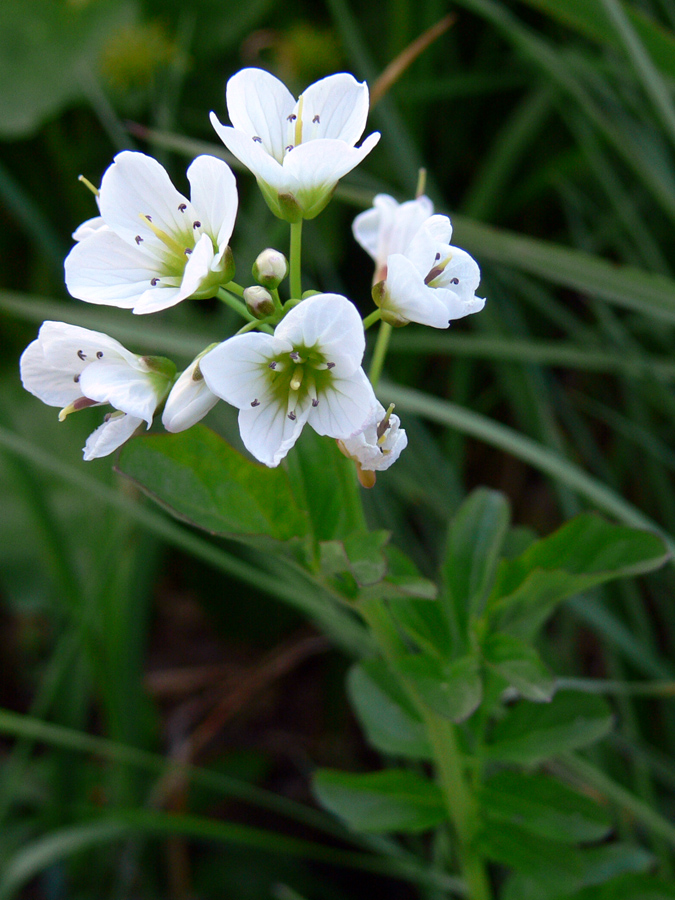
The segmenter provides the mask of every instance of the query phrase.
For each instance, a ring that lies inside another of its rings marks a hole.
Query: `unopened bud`
[[[246,305],[251,314],[258,319],[264,319],[272,315],[275,311],[275,304],[272,296],[266,288],[259,285],[256,285],[245,288],[243,295]]]
[[[268,248],[261,252],[253,264],[252,273],[255,280],[261,285],[268,289],[273,290],[277,288],[288,272],[288,264],[284,255],[280,252],[272,248]]]

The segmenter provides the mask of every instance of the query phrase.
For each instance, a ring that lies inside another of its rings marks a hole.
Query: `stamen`
[[[294,145],[289,145],[285,147],[285,151],[288,152],[292,151],[294,149]]]
[[[79,383],[80,379],[80,375],[78,374],[73,377],[73,381],[76,383]]]
[[[316,408],[319,404],[319,399],[315,397],[315,398],[312,399],[312,407]]]
[[[292,113],[287,117],[287,121],[292,122],[296,120],[297,118],[297,116],[296,115]]]
[[[333,362],[326,362],[326,368],[329,370],[335,367],[336,364]]]
[[[320,118],[319,114],[316,114],[313,118],[312,122],[314,123],[312,124],[320,124]]]
[[[153,277],[150,282],[151,286],[156,286],[159,282],[160,279],[156,277]]]
[[[451,279],[451,283],[456,285],[459,284],[459,279],[455,277]]]
[[[135,237],[135,241],[137,244],[138,246],[143,240],[143,239],[140,235],[136,235]]]
[[[273,362],[269,363],[268,368],[273,369],[271,370],[276,370],[278,366],[278,363],[275,361],[271,361]]]
[[[288,413],[288,417],[290,420],[295,421],[297,417],[294,411],[292,411]]]
[[[434,261],[436,262],[440,260],[441,256],[440,252],[437,252],[435,256],[435,260]]]
[[[298,352],[294,350],[289,353],[289,356],[292,361],[299,364],[302,364],[306,362],[306,359],[302,358]]]
[[[184,255],[189,256],[192,254],[193,250],[189,248],[185,248],[184,253]]]
[[[258,143],[262,143],[262,138],[256,135],[257,136],[253,136],[252,139],[253,141]]]
[[[185,203],[181,203],[178,207],[178,210],[182,212],[185,212],[187,208],[187,206]]]
[[[96,356],[99,360],[104,357],[102,356],[104,355],[102,351],[97,351]]]
[[[100,191],[83,175],[79,175],[77,180],[83,183],[97,198],[100,194]]]
[[[376,429],[377,441],[378,446],[382,444],[386,439],[386,433],[390,426],[390,417],[395,407],[395,403],[392,403],[387,410],[383,419],[381,420]]]
[[[78,350],[77,352],[77,356],[83,361],[85,361],[87,357],[83,350]]]
[[[200,228],[202,224],[199,220],[193,222],[193,229],[195,229]]]
[[[260,405],[260,401],[256,398],[252,401],[251,402],[251,407],[256,407]]]

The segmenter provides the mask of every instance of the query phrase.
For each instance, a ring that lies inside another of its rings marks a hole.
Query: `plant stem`
[[[236,282],[231,281],[224,285],[224,289],[239,296],[239,297],[243,297],[244,292],[244,288]]]
[[[363,320],[363,325],[365,331],[372,326],[376,322],[380,320],[381,316],[381,311],[378,307]]]
[[[375,389],[381,374],[388,347],[392,326],[385,322],[382,322],[379,329],[371,363],[369,374],[370,381]]]
[[[301,218],[299,221],[291,224],[289,269],[290,273],[290,291],[292,299],[300,299],[302,295],[301,276],[301,252],[302,230],[303,221]]]
[[[218,289],[217,297],[228,306],[249,322],[257,321],[255,317],[250,313],[245,304],[231,293],[228,289],[222,287]]]

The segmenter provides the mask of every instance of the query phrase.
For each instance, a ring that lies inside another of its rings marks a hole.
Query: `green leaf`
[[[398,831],[405,832],[415,832],[427,830],[444,821],[446,817],[442,794],[437,785],[411,771],[392,769],[374,773],[358,774],[322,769],[315,774],[313,780],[313,791],[322,805],[346,821],[351,828],[357,831],[374,833]]]
[[[516,688],[522,697],[532,701],[549,701],[555,690],[555,681],[535,649],[516,637],[503,633],[494,633],[487,637],[482,646],[485,665],[491,670],[503,678],[511,685]]]
[[[429,759],[432,755],[427,739],[425,727],[413,705],[398,682],[396,677],[384,660],[375,658],[364,660],[351,668],[348,677],[348,688],[352,705],[369,742],[381,752],[411,758]]]
[[[663,564],[670,557],[662,540],[654,534],[623,526],[614,525],[593,514],[584,514],[574,518],[548,537],[534,544],[517,558],[501,562],[494,587],[488,602],[488,609],[493,623],[492,628],[530,636],[543,624],[557,604],[568,597],[613,579],[647,572]]]
[[[246,539],[267,535],[280,541],[307,534],[307,519],[296,503],[286,472],[282,469],[271,469],[248,460],[205,426],[197,425],[187,431],[173,435],[151,435],[134,439],[123,446],[116,469],[131,479],[144,491],[175,516],[214,534]]]
[[[420,600],[413,598],[400,598],[390,600],[390,608],[400,626],[425,653],[447,660],[452,659],[453,643],[449,628],[449,623],[440,603],[430,603],[426,600]]]
[[[508,530],[510,515],[508,501],[501,493],[483,488],[474,491],[462,505],[452,521],[449,531],[442,571],[444,590],[441,597],[461,648],[466,649],[469,618],[481,614],[487,593],[491,588],[501,548]]]
[[[491,741],[485,752],[490,758],[519,763],[530,764],[544,760],[563,752],[583,747],[601,738],[611,729],[613,722],[612,713],[604,700],[597,696],[568,691],[559,691],[546,706],[521,700],[509,709],[504,718],[495,725],[491,737]]]
[[[560,900],[675,900],[675,884],[672,880],[666,881],[655,876],[644,874],[626,874],[613,879],[598,887],[587,888],[573,894],[558,898]]]
[[[537,837],[513,825],[489,823],[480,839],[481,849],[488,858],[516,871],[518,875],[512,877],[503,893],[503,900],[561,900],[581,889],[600,885],[619,874],[629,872],[643,872],[653,864],[654,857],[641,847],[622,843],[615,843],[581,849]]]
[[[481,793],[481,804],[490,820],[515,825],[535,835],[565,843],[573,843],[599,841],[606,837],[613,825],[607,810],[596,803],[589,796],[582,794],[555,778],[544,774],[502,770],[493,776],[483,785]]]
[[[370,532],[358,531],[341,541],[325,541],[320,544],[321,565],[324,572],[329,575],[349,572],[360,586],[375,584],[383,580],[387,567],[387,562],[382,550],[390,538],[390,532],[383,530]]]
[[[394,661],[395,668],[418,695],[423,702],[440,715],[457,723],[469,717],[479,705],[482,697],[482,683],[479,671],[479,659],[472,655],[464,656],[450,663],[443,663],[437,659],[421,653],[401,656]]]

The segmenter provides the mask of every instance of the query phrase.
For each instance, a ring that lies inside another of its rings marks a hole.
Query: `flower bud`
[[[273,290],[277,288],[288,272],[288,264],[284,255],[280,252],[272,248],[268,248],[261,252],[253,264],[252,272],[253,276],[258,283],[268,289]]]
[[[272,315],[275,311],[275,304],[272,296],[266,288],[259,285],[255,285],[245,288],[243,295],[248,310],[258,319],[263,319]]]

